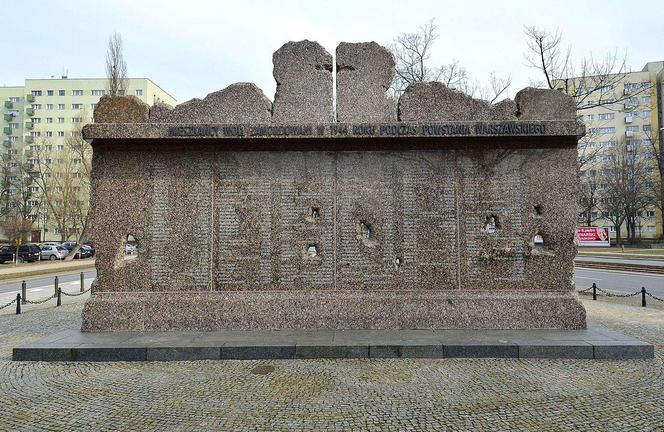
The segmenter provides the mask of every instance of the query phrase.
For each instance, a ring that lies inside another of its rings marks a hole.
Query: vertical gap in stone
[[[336,49],[334,49],[332,57],[333,57],[332,62],[332,91],[333,113],[333,117],[332,121],[337,123],[337,94],[336,89],[337,75],[336,53]]]

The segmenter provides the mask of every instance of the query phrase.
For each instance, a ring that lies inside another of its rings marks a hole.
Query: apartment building
[[[601,177],[612,174],[607,167],[615,162],[616,145],[625,145],[627,149],[638,153],[637,157],[652,158],[652,145],[658,146],[662,141],[663,124],[662,108],[664,100],[664,61],[648,62],[641,71],[626,73],[605,86],[588,85],[593,89],[587,93],[583,86],[584,78],[574,78],[576,86],[573,90],[579,103],[578,117],[586,126],[587,135],[579,143],[579,159],[582,163],[581,172],[582,187],[588,176],[598,179],[597,197],[600,203],[602,199]],[[637,213],[636,222],[636,236],[645,239],[662,238],[662,214],[654,204]],[[600,205],[589,214],[593,226],[605,226],[610,228],[612,237],[616,237],[615,228]],[[653,181],[659,180],[659,175],[654,160],[647,169]],[[627,228],[624,224],[621,231],[621,238],[627,238]],[[588,219],[586,214],[580,220],[581,225]],[[592,77],[586,77],[585,82],[592,83]]]
[[[67,137],[78,132],[82,125],[93,122],[93,111],[101,96],[105,95],[108,83],[106,78],[69,78],[64,76],[56,79],[26,79],[23,86],[0,87],[0,98],[3,102],[3,146],[2,150],[3,168],[10,179],[14,178],[12,170],[18,171],[23,156],[46,138],[55,155],[64,148]],[[160,101],[172,106],[176,104],[176,99],[148,78],[130,78],[127,82],[126,94],[136,96],[150,105]],[[29,205],[33,210],[30,215],[38,229],[31,237],[34,242],[38,236],[42,240],[60,240],[60,235],[49,219],[48,210],[44,205],[40,205],[37,188],[33,187],[35,193],[30,199]]]

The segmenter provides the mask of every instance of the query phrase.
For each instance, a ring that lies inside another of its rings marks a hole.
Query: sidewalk
[[[664,249],[631,249],[627,248],[623,251],[619,248],[607,248],[603,249],[597,248],[578,248],[578,256],[592,256],[613,257],[620,258],[643,259],[664,260]]]
[[[89,259],[66,261],[57,261],[55,262],[45,261],[34,263],[16,264],[0,264],[0,281],[4,281],[14,279],[23,279],[27,277],[56,273],[72,272],[81,270],[92,269],[95,265],[95,258]]]

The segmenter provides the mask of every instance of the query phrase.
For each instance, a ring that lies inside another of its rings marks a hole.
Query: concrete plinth
[[[314,330],[277,330],[190,332],[181,331],[163,332],[117,332],[83,333],[78,330],[65,331],[13,349],[13,361],[162,361],[351,358],[551,358],[600,359],[640,359],[653,358],[654,352],[652,345],[601,327],[591,326],[584,330]]]

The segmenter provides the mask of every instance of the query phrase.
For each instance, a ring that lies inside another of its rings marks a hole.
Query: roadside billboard
[[[575,234],[575,243],[579,246],[610,247],[610,243],[609,228],[603,227],[577,227]]]

